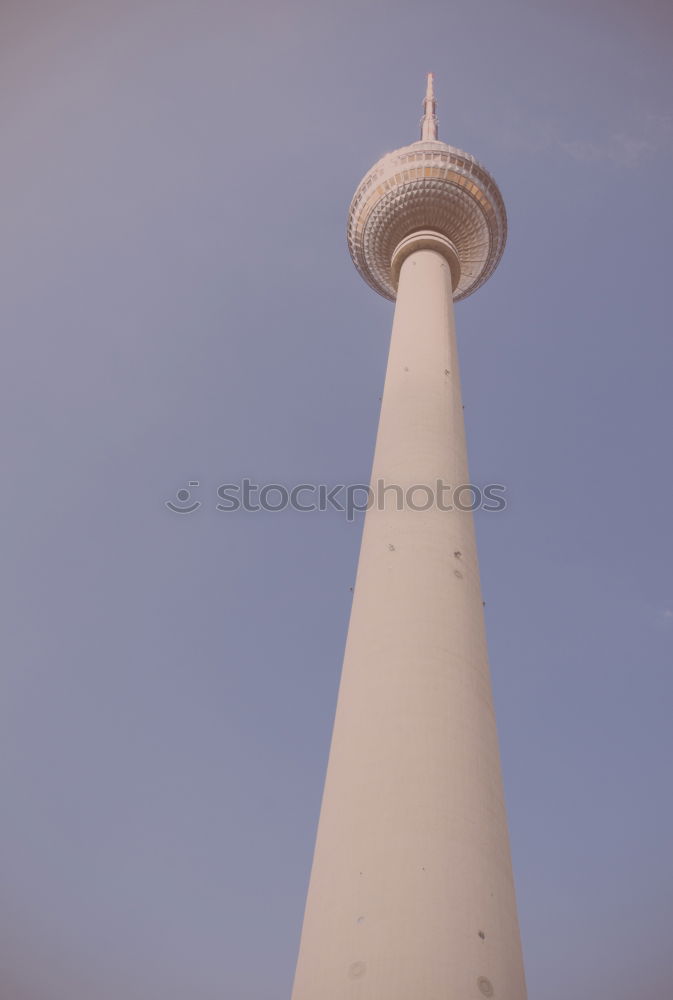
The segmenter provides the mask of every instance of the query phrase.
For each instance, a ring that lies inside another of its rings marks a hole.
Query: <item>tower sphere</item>
[[[429,231],[440,234],[452,244],[455,251],[452,269],[455,301],[465,298],[485,282],[495,269],[503,253],[507,231],[506,212],[501,194],[492,176],[472,155],[438,140],[433,78],[429,73],[420,140],[385,155],[367,173],[356,190],[350,206],[347,233],[350,254],[357,269],[365,281],[384,297],[395,300],[398,269],[392,268],[393,256],[401,241],[414,232]]]

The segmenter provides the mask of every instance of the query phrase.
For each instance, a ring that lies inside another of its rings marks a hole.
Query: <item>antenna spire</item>
[[[436,103],[434,91],[434,73],[428,73],[427,80],[427,86],[424,101],[424,112],[421,122],[421,141],[429,141],[437,140],[438,136],[438,121],[436,113]]]

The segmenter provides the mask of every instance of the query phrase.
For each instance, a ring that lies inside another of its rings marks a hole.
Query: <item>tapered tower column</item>
[[[469,483],[454,321],[453,302],[474,259],[460,254],[461,226],[431,228],[431,215],[422,207],[423,225],[403,233],[388,253],[388,266],[373,278],[389,282],[397,301],[372,476],[374,503],[366,515],[341,684],[292,1000],[525,1000],[526,995],[485,636],[471,506],[473,493],[456,488]],[[373,259],[366,250],[356,263],[367,267]],[[438,148],[436,137],[415,146]],[[379,198],[395,188],[379,184]]]

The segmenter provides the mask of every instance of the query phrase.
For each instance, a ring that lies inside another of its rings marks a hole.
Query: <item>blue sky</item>
[[[289,998],[361,530],[337,513],[224,514],[215,509],[220,482],[367,481],[393,309],[356,275],[345,246],[346,209],[359,178],[382,153],[416,139],[426,71],[436,73],[441,138],[475,154],[495,175],[507,204],[511,233],[502,263],[484,288],[456,308],[473,480],[507,484],[508,511],[478,518],[480,557],[530,1000],[658,999],[670,992],[673,895],[670,708],[673,691],[671,284],[673,120],[670,5],[662,0],[416,2],[259,3],[6,0],[0,15],[0,129],[3,151],[0,327],[4,345],[0,399],[4,462],[3,648],[0,707],[0,995],[3,1000],[274,1000]],[[163,504],[191,479],[202,507],[190,516],[173,515]]]

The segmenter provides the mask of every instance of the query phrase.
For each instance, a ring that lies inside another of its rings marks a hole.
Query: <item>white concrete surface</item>
[[[366,516],[333,737],[292,1000],[483,1000],[525,1000],[526,995],[485,635],[472,513],[398,510],[391,490],[385,510],[370,509]],[[447,261],[433,249],[418,249],[402,262],[372,478],[407,488],[418,483],[434,487],[438,478],[453,486],[469,482],[454,323],[451,276]]]

